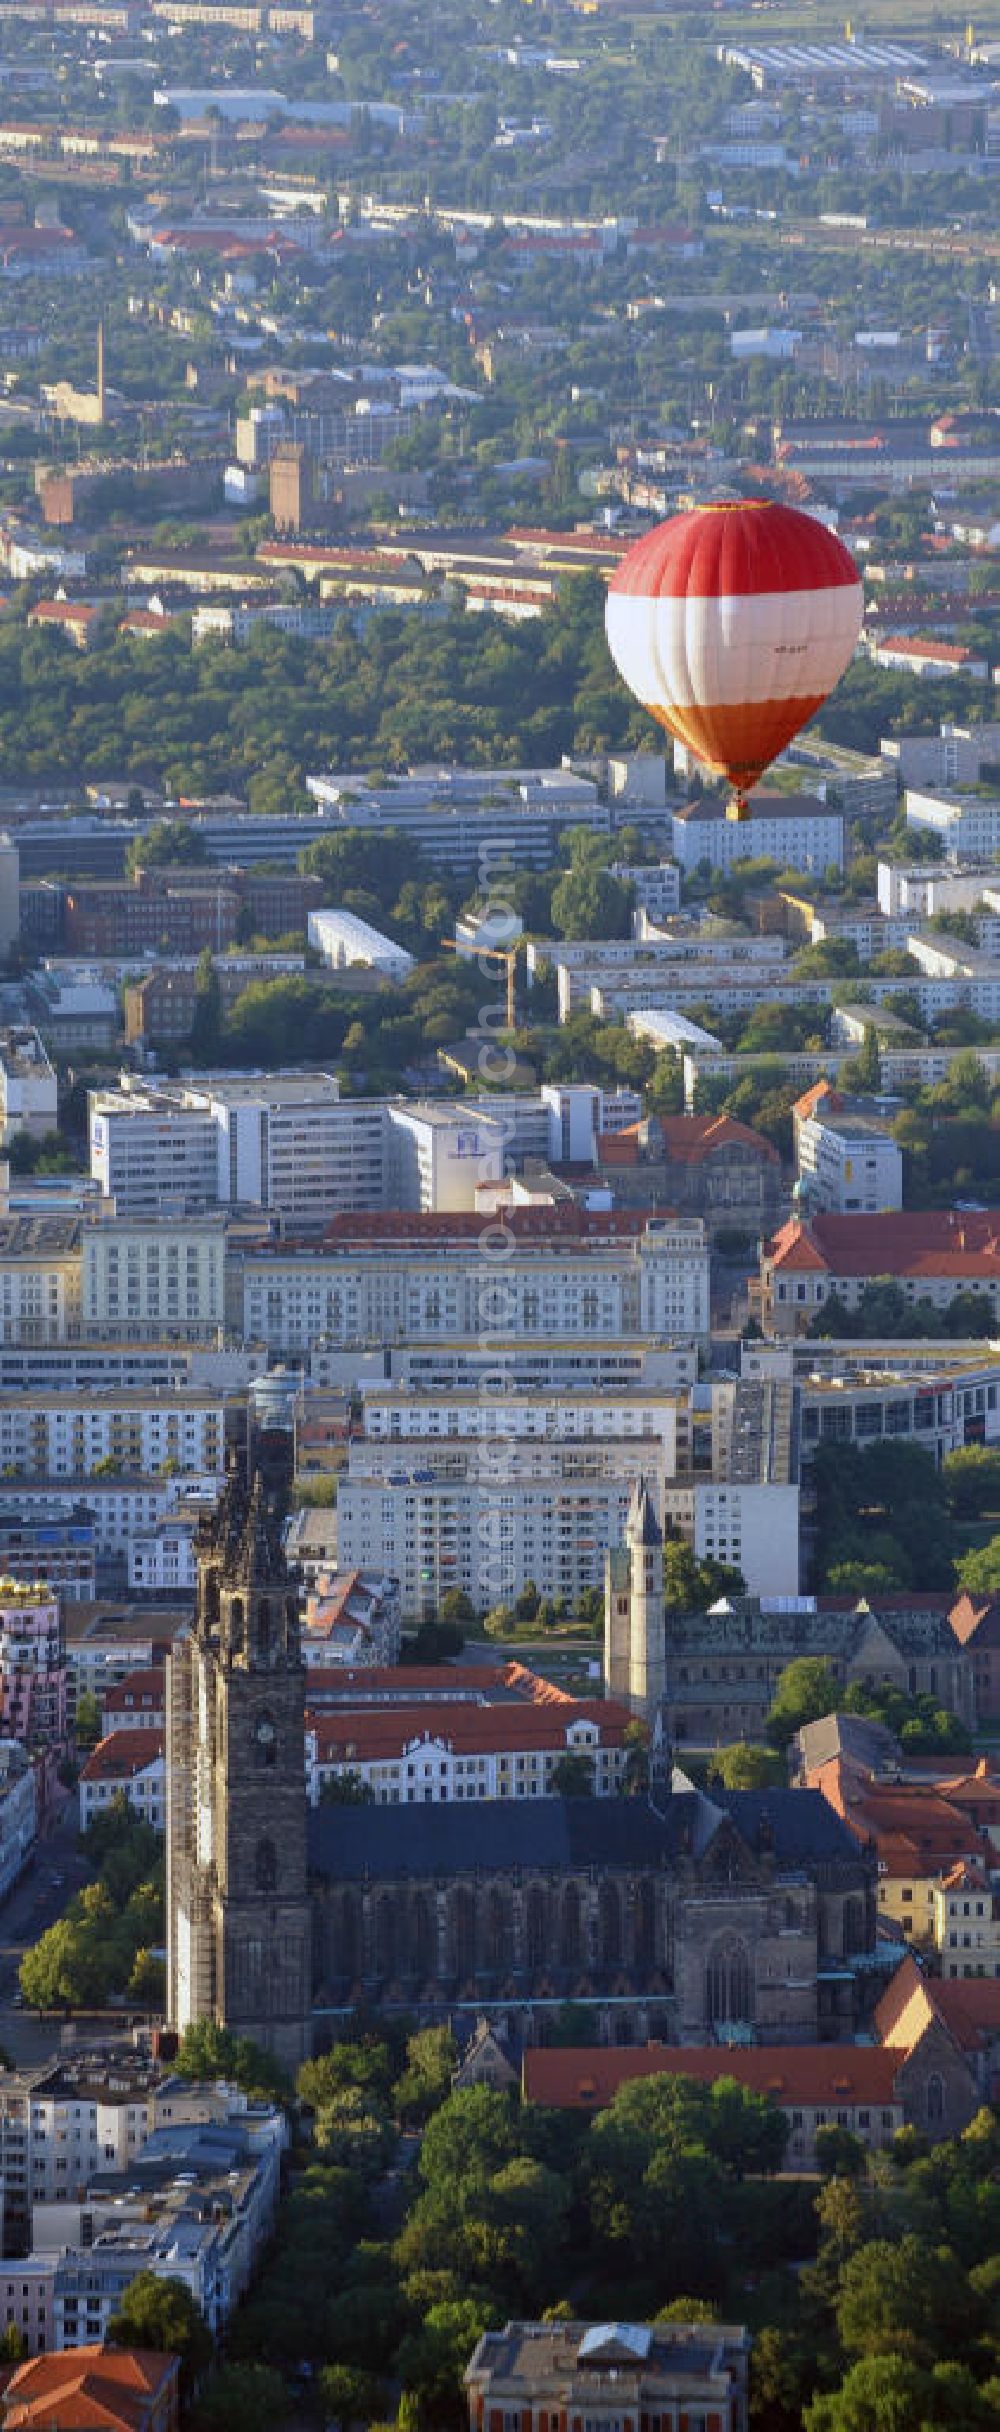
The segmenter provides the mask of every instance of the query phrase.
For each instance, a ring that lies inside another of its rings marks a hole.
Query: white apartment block
[[[606,1797],[620,1794],[627,1756],[621,1708],[595,1706],[583,1714],[574,1702],[568,1722],[557,1701],[541,1710],[514,1706],[469,1709],[429,1706],[425,1728],[416,1731],[412,1711],[397,1721],[391,1707],[366,1713],[314,1715],[306,1722],[306,1771],[308,1799],[317,1805],[326,1784],[344,1773],[361,1778],[377,1804],[418,1804],[551,1796],[554,1769],[567,1754],[585,1755],[591,1762],[594,1795]]]
[[[65,1343],[79,1334],[81,1305],[81,1222],[77,1216],[56,1214],[41,1216],[0,1216],[0,1343],[42,1347]]]
[[[480,1245],[425,1244],[374,1238],[368,1246],[297,1252],[267,1251],[248,1254],[243,1263],[243,1335],[274,1354],[307,1353],[320,1341],[333,1348],[474,1337],[619,1337],[635,1335],[701,1340],[709,1330],[709,1256],[704,1226],[698,1218],[656,1217],[640,1235],[573,1243],[516,1241],[511,1253],[490,1261],[486,1227]]]
[[[389,1173],[391,1204],[399,1208],[429,1213],[475,1210],[478,1185],[502,1181],[504,1170],[504,1126],[482,1108],[397,1102],[387,1108],[390,1138]]]
[[[6,1146],[17,1133],[40,1138],[56,1130],[58,1120],[56,1075],[37,1030],[29,1027],[0,1029],[0,1144]]]
[[[217,1338],[225,1317],[225,1219],[219,1216],[150,1219],[119,1217],[85,1225],[82,1237],[82,1291],[81,1330],[82,1338],[192,1341]]]
[[[197,1583],[197,1567],[195,1553],[195,1528],[191,1519],[167,1514],[147,1527],[136,1529],[128,1541],[128,1585],[143,1595],[174,1593],[183,1598],[193,1593]]]
[[[379,831],[390,825],[416,839],[430,863],[452,872],[474,872],[487,890],[490,872],[510,867],[551,867],[556,858],[560,834],[568,826],[584,826],[603,837],[611,834],[612,818],[608,806],[600,802],[595,781],[565,769],[463,769],[440,766],[414,771],[381,783],[350,773],[328,773],[307,778],[308,790],[322,811],[349,826]]]
[[[37,1829],[36,1780],[31,1757],[17,1739],[0,1738],[0,1899],[6,1897],[23,1872],[34,1846]]]
[[[633,865],[617,861],[611,865],[612,875],[633,888],[635,901],[633,918],[637,934],[641,933],[638,926],[640,915],[655,923],[679,913],[681,901],[681,873],[677,862],[665,860],[649,865]]]
[[[572,1443],[634,1438],[644,1446],[651,1438],[660,1444],[667,1477],[688,1466],[690,1458],[690,1429],[686,1395],[676,1393],[567,1391],[549,1392],[477,1391],[474,1383],[462,1391],[419,1393],[407,1387],[365,1386],[362,1390],[362,1434],[366,1442],[413,1445],[475,1439],[504,1443]]]
[[[811,1208],[840,1213],[874,1213],[902,1208],[902,1153],[886,1123],[865,1115],[846,1112],[826,1114],[821,1107],[797,1125],[798,1178]]]
[[[578,1338],[528,1341],[493,1336],[487,1341],[471,1338],[438,1345],[403,1345],[386,1352],[385,1363],[391,1382],[423,1393],[477,1392],[544,1395],[589,1391],[613,1396],[682,1391],[698,1380],[697,1346],[631,1339],[582,1341]],[[364,1378],[363,1387],[377,1392],[382,1379]]]
[[[642,1471],[658,1508],[663,1509],[665,1463],[660,1442],[630,1437],[580,1443],[478,1443],[467,1438],[444,1446],[422,1445],[419,1461],[394,1446],[354,1445],[347,1474],[341,1481],[338,1506],[340,1560],[347,1567],[385,1567],[399,1579],[403,1625],[434,1616],[449,1588],[463,1588],[479,1610],[515,1596],[531,1579],[544,1596],[563,1596],[572,1607],[582,1591],[602,1584],[606,1553],[621,1542],[637,1469]]]
[[[686,1537],[698,1561],[711,1557],[740,1571],[751,1595],[796,1596],[799,1589],[799,1488],[797,1484],[713,1479],[667,1483],[665,1490],[666,1518]]]
[[[968,794],[939,792],[931,793],[908,788],[905,797],[906,823],[917,843],[921,834],[934,834],[939,838],[949,859],[993,862],[1000,850],[1000,798]]]
[[[184,1104],[180,1097],[136,1086],[90,1092],[89,1115],[90,1173],[114,1202],[119,1215],[154,1217],[189,1208],[198,1210],[219,1205],[217,1128],[207,1105]]]
[[[90,1480],[102,1464],[111,1462],[119,1475],[152,1478],[159,1472],[221,1476],[225,1466],[224,1403],[219,1394],[193,1389],[180,1392],[153,1394],[135,1391],[105,1395],[74,1395],[42,1393],[0,1396],[0,1468],[28,1480]]]
[[[319,954],[323,963],[330,968],[341,971],[357,966],[375,971],[391,982],[401,984],[414,968],[414,956],[352,911],[333,907],[321,907],[309,912],[307,928],[309,942]]]
[[[943,721],[939,735],[932,737],[903,736],[880,739],[881,758],[896,767],[902,787],[966,787],[980,783],[984,765],[1000,762],[1000,723],[985,721],[967,729]]]
[[[739,822],[727,817],[723,804],[706,796],[675,811],[672,823],[672,854],[686,877],[703,863],[723,876],[744,859],[770,858],[783,868],[821,875],[829,866],[844,869],[844,817],[813,795],[758,794],[751,799],[749,817]]]
[[[996,889],[998,874],[996,865],[988,862],[959,871],[940,863],[899,863],[879,861],[877,865],[877,898],[880,911],[886,916],[925,920],[942,911],[972,911],[983,899],[988,889]]]

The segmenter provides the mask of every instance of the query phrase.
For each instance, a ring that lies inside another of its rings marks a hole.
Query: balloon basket
[[[734,823],[741,823],[747,821],[751,815],[748,797],[742,793],[735,793],[729,798],[726,808],[726,819]]]

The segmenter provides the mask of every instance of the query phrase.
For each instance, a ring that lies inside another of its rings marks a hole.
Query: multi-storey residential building
[[[41,1138],[57,1128],[57,1085],[56,1076],[36,1029],[22,1027],[0,1031],[0,1142],[5,1146],[16,1133]]]
[[[156,1219],[124,1216],[85,1225],[81,1241],[82,1267],[80,1331],[82,1339],[148,1341],[194,1341],[216,1339],[224,1323],[225,1219],[221,1215],[177,1218],[161,1215]]]
[[[79,1787],[81,1830],[86,1831],[94,1819],[122,1797],[140,1819],[162,1833],[165,1827],[165,1787],[164,1730],[141,1727],[118,1729],[100,1740],[87,1757],[80,1772]]]
[[[902,1152],[890,1129],[893,1108],[880,1112],[876,1101],[852,1099],[820,1082],[800,1100],[792,1111],[798,1179],[798,1194],[804,1211],[874,1214],[902,1209]]]
[[[173,1471],[220,1476],[224,1467],[224,1403],[220,1394],[197,1388],[154,1394],[137,1389],[106,1396],[102,1394],[0,1396],[0,1467],[31,1480],[88,1479],[107,1462],[124,1476],[152,1477],[168,1463]]]
[[[751,796],[748,817],[738,822],[728,818],[721,802],[708,796],[686,804],[672,815],[672,852],[685,877],[703,864],[724,875],[740,861],[766,857],[787,868],[821,874],[829,867],[844,868],[844,815],[813,796],[769,794],[759,791]]]
[[[245,1338],[282,1354],[310,1349],[319,1339],[333,1347],[476,1336],[488,1344],[492,1338],[665,1336],[699,1340],[709,1330],[708,1247],[701,1219],[589,1213],[572,1202],[511,1211],[495,1226],[473,1216],[372,1216],[363,1229],[342,1218],[329,1227],[324,1247],[312,1253],[266,1249],[243,1260],[242,1329]]]
[[[940,1957],[941,1974],[944,1979],[1000,1977],[1000,1903],[996,1883],[983,1862],[966,1859],[959,1862],[935,1885],[933,1939]]]
[[[0,1572],[4,1579],[31,1588],[40,1585],[57,1590],[61,1601],[73,1603],[94,1598],[96,1537],[94,1515],[86,1506],[65,1496],[48,1495],[26,1501],[21,1497],[0,1502]]]
[[[193,1591],[197,1577],[194,1544],[196,1522],[193,1514],[167,1513],[146,1527],[137,1528],[128,1541],[128,1587],[142,1594],[186,1596]]]
[[[4,1731],[31,1751],[47,1747],[59,1748],[65,1742],[67,1727],[67,1668],[59,1598],[41,1583],[19,1586],[9,1579],[0,1580],[0,1717]]]
[[[380,1562],[399,1579],[404,1623],[433,1617],[449,1588],[463,1588],[480,1610],[508,1599],[532,1580],[543,1596],[563,1596],[572,1608],[582,1591],[600,1584],[607,1551],[621,1540],[636,1471],[642,1469],[662,1510],[666,1464],[661,1440],[619,1436],[578,1442],[484,1441],[466,1438],[421,1445],[418,1461],[391,1443],[354,1445],[338,1498],[340,1560],[367,1569]]]
[[[104,1738],[121,1731],[135,1732],[164,1730],[165,1725],[165,1669],[162,1663],[129,1673],[121,1681],[105,1687],[101,1699],[101,1731]]]
[[[81,1220],[76,1214],[0,1215],[0,1343],[39,1346],[62,1343],[79,1336],[81,1299]]]
[[[0,1738],[0,1900],[6,1896],[19,1878],[31,1854],[37,1832],[38,1806],[35,1769],[28,1751],[16,1739]]]
[[[1000,799],[978,793],[940,792],[928,793],[909,788],[905,797],[906,822],[918,846],[921,834],[932,834],[938,837],[949,860],[994,861],[1000,846]]]
[[[218,1129],[209,1108],[203,1100],[141,1088],[138,1084],[115,1091],[93,1091],[89,1103],[90,1170],[105,1194],[114,1200],[118,1214],[154,1217],[188,1208],[200,1211],[220,1204]]]
[[[302,1655],[308,1670],[346,1664],[355,1667],[389,1666],[399,1662],[401,1632],[399,1581],[387,1573],[338,1572],[312,1558],[308,1533],[309,1511],[305,1510],[294,1517],[285,1539],[288,1559],[310,1589],[302,1622]]]

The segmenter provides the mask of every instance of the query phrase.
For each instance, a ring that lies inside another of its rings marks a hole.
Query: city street
[[[78,1846],[78,1804],[75,1794],[67,1800],[56,1825],[40,1839],[25,1875],[0,1909],[0,2049],[15,2063],[41,2060],[58,2045],[59,2030],[52,2020],[41,2021],[31,2012],[15,2005],[21,1959],[62,1913],[73,1894],[86,1882],[90,1870]]]

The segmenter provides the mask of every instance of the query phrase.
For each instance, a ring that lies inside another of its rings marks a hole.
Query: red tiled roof
[[[752,1148],[774,1165],[780,1162],[777,1151],[773,1144],[753,1128],[724,1114],[662,1116],[658,1118],[668,1159],[683,1163],[700,1163],[721,1148],[738,1145]]]
[[[345,1212],[330,1220],[323,1238],[328,1246],[353,1246],[381,1242],[428,1244],[451,1242],[477,1242],[495,1221],[473,1212],[443,1213],[386,1211],[366,1211],[364,1218]],[[584,1209],[571,1200],[530,1207],[517,1207],[504,1210],[503,1224],[515,1239],[569,1241],[593,1241],[641,1238],[650,1220],[643,1211],[611,1211]]]
[[[831,1113],[839,1110],[843,1104],[843,1093],[837,1090],[828,1078],[822,1076],[804,1092],[795,1102],[792,1109],[793,1116],[803,1120],[814,1114],[819,1105],[823,1104],[827,1112]]]
[[[951,1608],[949,1618],[951,1627],[960,1644],[965,1645],[971,1643],[990,1650],[1000,1645],[1000,1596],[985,1596],[974,1600],[966,1590]]]
[[[940,662],[960,667],[975,655],[967,646],[956,645],[910,636],[882,636],[877,645],[878,650],[896,652],[913,658]]]
[[[151,1765],[164,1752],[165,1736],[162,1729],[146,1727],[116,1730],[99,1741],[81,1770],[81,1780],[86,1782],[131,1779]]]
[[[100,1702],[103,1710],[120,1711],[125,1714],[141,1708],[145,1704],[160,1708],[164,1707],[166,1678],[164,1666],[160,1665],[135,1670],[102,1692]]]
[[[997,1211],[908,1210],[867,1215],[817,1214],[806,1225],[794,1219],[781,1228],[768,1247],[769,1264],[784,1271],[807,1268],[847,1277],[870,1278],[886,1276],[916,1279],[943,1276],[1000,1280],[1000,1218]]]
[[[572,1701],[568,1711],[530,1704],[477,1706],[460,1704],[343,1708],[315,1712],[307,1701],[307,1727],[315,1732],[320,1762],[375,1762],[392,1760],[429,1741],[440,1742],[455,1754],[507,1753],[522,1750],[566,1750],[568,1729],[579,1720],[597,1724],[600,1746],[616,1748],[623,1744],[630,1717],[627,1708],[608,1700]]]
[[[94,2345],[66,2349],[61,2353],[33,2358],[18,2367],[8,2381],[4,2394],[4,2432],[28,2432],[31,2426],[40,2432],[104,2432],[142,2432],[167,2386],[179,2373],[177,2356],[136,2350],[107,2349]]]
[[[641,2049],[594,2048],[528,2048],[522,2058],[524,2098],[547,2106],[597,2109],[608,2105],[622,2085],[660,2075],[686,2076],[708,2085],[725,2076],[784,2107],[862,2103],[880,2105],[892,2102],[899,2061],[896,2051],[875,2046],[818,2045],[738,2048],[672,2047],[653,2043]]]

